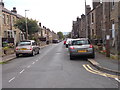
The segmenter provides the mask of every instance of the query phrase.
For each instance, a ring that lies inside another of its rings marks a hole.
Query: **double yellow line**
[[[86,64],[82,66],[88,71],[92,73],[106,77],[108,77],[116,79],[116,78],[119,79],[120,79],[120,76],[109,74],[98,71],[91,68],[90,65]]]

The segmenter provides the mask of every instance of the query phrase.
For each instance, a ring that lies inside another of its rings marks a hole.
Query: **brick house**
[[[24,35],[20,29],[19,31],[19,29],[14,27],[14,25],[17,19],[23,18],[21,15],[17,14],[16,8],[14,7],[12,11],[11,9],[11,11],[7,9],[4,7],[4,3],[2,2],[1,1],[2,7],[2,17],[3,15],[2,20],[2,32],[1,30],[2,36],[2,41],[8,41],[6,42],[17,44],[15,43],[21,40],[24,40]]]
[[[115,3],[114,1],[110,3],[110,49],[111,53],[117,55],[115,54],[120,54],[120,1],[116,2]]]
[[[83,13],[81,16],[81,21],[80,25],[81,23],[80,27],[81,25],[80,32],[80,37],[85,38],[86,36],[86,17]]]

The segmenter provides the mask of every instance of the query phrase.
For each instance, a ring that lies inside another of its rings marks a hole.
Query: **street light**
[[[87,18],[88,20],[87,15],[86,4],[86,0],[85,1],[85,22],[86,34],[86,38],[88,38],[88,31],[87,24],[88,26],[87,22]]]
[[[27,22],[26,11],[30,11],[29,10],[25,10],[25,16],[26,28],[26,40],[28,40],[28,29]]]

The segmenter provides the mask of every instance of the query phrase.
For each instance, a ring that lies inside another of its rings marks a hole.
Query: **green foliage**
[[[27,18],[27,22],[28,30],[28,34],[30,34],[30,35],[35,33],[38,32],[39,28],[37,24],[38,22],[36,20],[30,19]],[[17,20],[15,25],[14,26],[18,28],[23,32],[26,32],[26,19],[24,18]]]
[[[71,38],[71,33],[68,33],[66,36],[66,38]]]
[[[57,36],[58,35],[60,40],[64,39],[64,36],[62,32],[57,32]]]

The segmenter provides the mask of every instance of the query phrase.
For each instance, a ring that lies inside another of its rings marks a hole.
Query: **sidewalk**
[[[89,62],[97,68],[104,71],[113,72],[113,73],[120,74],[119,68],[120,69],[119,67],[118,69],[120,62],[119,60],[112,59],[108,57],[107,57],[104,55],[100,53],[96,52],[96,57],[93,61],[93,59],[89,59]]]

